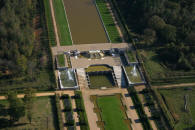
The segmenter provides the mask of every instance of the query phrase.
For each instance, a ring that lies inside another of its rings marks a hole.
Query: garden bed
[[[132,122],[127,118],[126,112],[126,108],[127,107],[123,106],[121,98],[122,98],[120,94],[114,94],[116,95],[104,96],[92,96],[90,97],[93,102],[95,107],[94,110],[97,113],[98,117],[98,122],[97,122],[100,128],[104,129],[113,130],[127,130],[131,129],[130,123]]]
[[[110,73],[102,74],[103,73],[97,74],[89,74],[90,86],[90,88],[97,89],[97,88],[106,87],[111,88],[116,86],[111,72]]]
[[[101,72],[106,71],[111,71],[113,70],[109,67],[102,65],[98,65],[100,66],[89,66],[85,71],[89,73],[90,72],[100,72],[103,71]]]
[[[65,59],[64,54],[59,54],[61,55],[57,55],[57,59],[59,67],[64,67],[65,65]]]

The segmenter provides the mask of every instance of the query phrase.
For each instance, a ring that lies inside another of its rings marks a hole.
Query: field
[[[19,120],[16,124],[16,125],[11,128],[7,128],[5,129],[12,130],[31,129],[47,129],[47,127],[51,130],[55,130],[59,129],[56,127],[58,126],[57,121],[57,115],[55,105],[55,101],[54,97],[39,97],[35,99],[34,107],[32,108],[33,112],[33,114],[32,123],[30,124],[27,119],[27,117],[24,117]],[[8,104],[8,102],[4,100],[1,100],[0,103],[0,105],[4,105],[7,106]],[[6,116],[4,117],[0,116],[0,118],[1,122],[4,120],[8,119],[8,117]],[[4,125],[5,123],[0,123],[0,127],[1,129],[2,127],[1,125]]]
[[[72,43],[70,31],[68,25],[68,21],[66,17],[66,14],[63,2],[62,0],[53,0],[53,4],[55,13],[55,17],[57,25],[58,33],[60,41],[60,45],[72,45]]]
[[[191,127],[195,127],[195,87],[191,87],[190,89],[183,88],[179,88],[161,89],[157,90],[163,95],[165,99],[165,103],[169,109],[171,113],[175,113],[178,118],[179,118],[179,122],[175,125],[175,129],[177,130],[181,130],[189,128],[194,129]],[[187,102],[187,108],[189,112],[186,112],[184,108],[185,100],[184,96],[187,95],[189,96],[189,98]]]
[[[107,8],[105,0],[96,0],[96,3],[100,13],[102,19],[106,29],[108,33],[110,39],[112,43],[118,43],[122,42],[121,38],[117,29],[114,22],[112,17],[110,13],[108,8]]]
[[[178,71],[174,71],[168,68],[161,62],[160,62],[158,57],[155,51],[151,50],[139,50],[139,54],[140,54],[142,59],[143,59],[144,66],[147,76],[149,80],[153,85],[157,85],[181,83],[186,83],[195,82],[194,77],[195,79],[195,71],[181,71],[183,70]]]
[[[119,98],[116,97],[118,96],[102,96],[97,98],[97,102],[99,106],[99,107],[101,110],[102,120],[105,121],[105,126],[104,124],[105,130],[129,130],[128,126],[125,123],[125,117],[124,113],[121,109],[121,103],[119,99]]]
[[[49,0],[43,0],[44,2],[45,16],[46,16],[47,28],[48,34],[49,42],[51,46],[55,46],[56,44],[55,36],[53,23],[51,13]]]
[[[140,74],[137,68],[136,66],[136,68],[135,72],[136,70],[136,75],[133,75],[133,71],[134,67],[132,66],[126,66],[125,69],[128,77],[131,83],[139,83],[143,82]]]
[[[61,67],[65,66],[65,61],[64,57],[65,59],[64,54],[59,54],[61,55],[57,55],[58,63],[59,66]]]
[[[111,87],[114,87],[115,86],[114,81],[114,80],[111,73],[107,74],[103,74],[93,75],[89,75],[90,85],[91,83],[90,88],[94,88],[109,87],[107,88]]]

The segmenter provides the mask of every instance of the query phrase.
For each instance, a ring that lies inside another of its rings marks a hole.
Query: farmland
[[[108,33],[108,35],[112,43],[117,43],[122,42],[121,37],[119,35],[118,31],[116,27],[113,19],[106,4],[105,0],[96,0],[96,3],[100,13],[102,19],[106,29]]]
[[[56,22],[57,24],[58,34],[60,41],[60,45],[64,46],[65,45],[72,45],[71,35],[70,32],[68,24],[68,20],[67,19],[65,10],[64,5],[62,0],[53,0],[53,3],[55,15]]]

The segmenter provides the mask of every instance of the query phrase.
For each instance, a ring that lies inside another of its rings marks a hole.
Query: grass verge
[[[54,30],[53,20],[52,19],[50,5],[49,0],[43,0],[44,2],[45,16],[46,17],[47,29],[48,34],[49,42],[51,46],[56,46],[56,40]]]
[[[112,43],[118,43],[122,42],[121,38],[115,24],[113,19],[106,4],[105,0],[96,0],[96,3],[100,13],[102,19],[106,29],[108,33],[110,39]]]
[[[62,0],[53,0],[53,5],[55,13],[55,17],[57,25],[59,40],[60,38],[60,45],[64,46],[65,45],[72,45],[72,43],[70,31],[68,25],[68,21],[67,19],[65,10],[64,5]]]

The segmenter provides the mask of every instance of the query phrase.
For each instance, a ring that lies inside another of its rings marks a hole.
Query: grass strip
[[[65,61],[64,54],[59,54],[61,55],[57,55],[58,63],[58,64],[60,67],[65,66]]]
[[[55,13],[55,17],[57,25],[59,40],[60,38],[60,45],[64,46],[65,45],[72,45],[71,35],[70,32],[67,19],[65,11],[64,5],[62,0],[53,0],[53,4]]]
[[[96,4],[98,8],[102,19],[106,29],[108,33],[110,39],[112,43],[118,43],[122,42],[122,40],[117,29],[113,19],[107,6],[105,0],[96,0]]]
[[[47,27],[48,36],[50,45],[52,46],[56,46],[56,40],[54,31],[54,27],[52,18],[51,13],[49,0],[43,0],[44,2],[45,15],[46,19]]]

